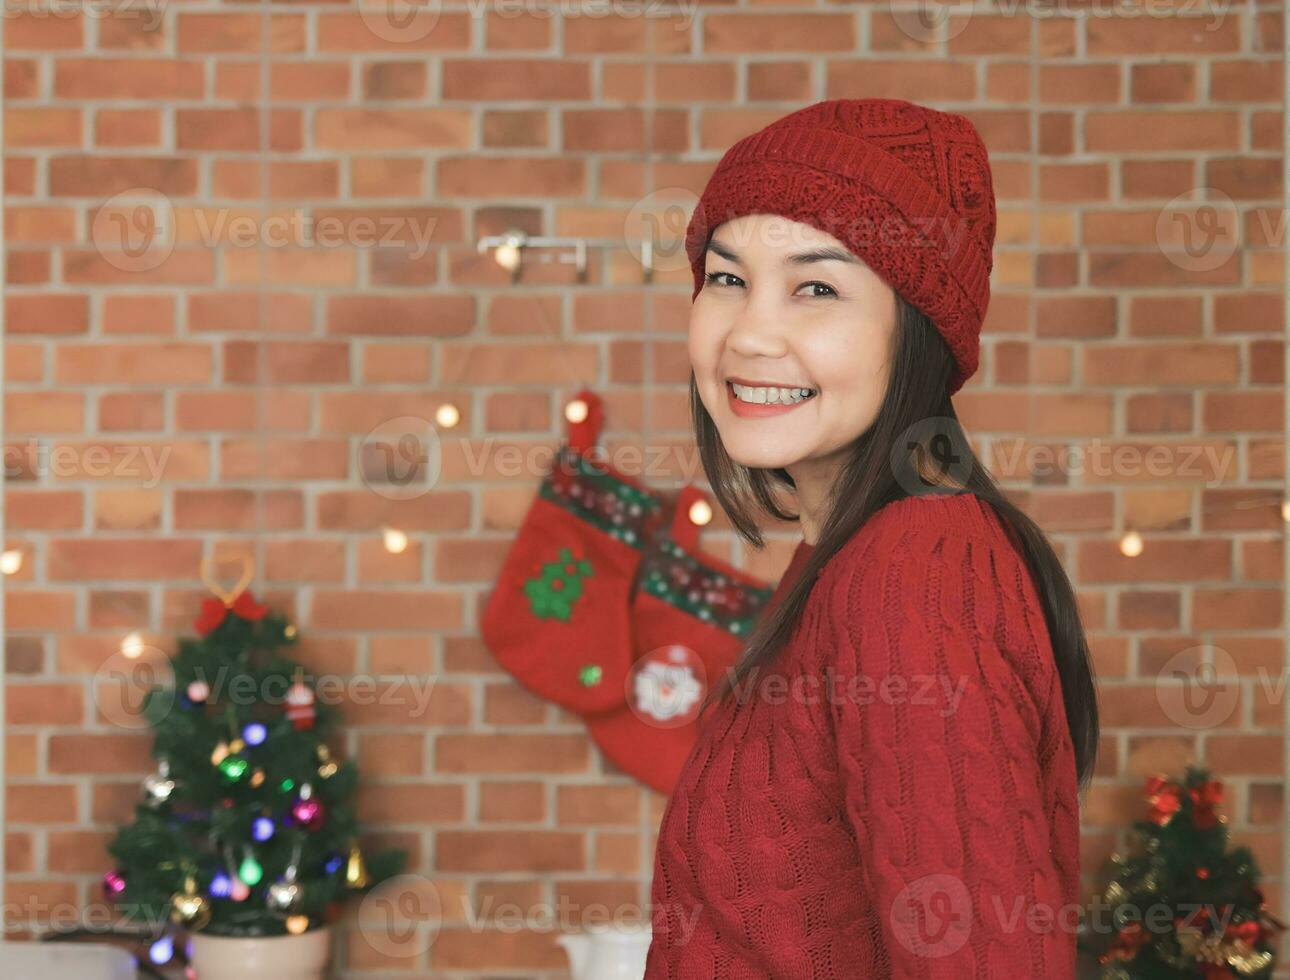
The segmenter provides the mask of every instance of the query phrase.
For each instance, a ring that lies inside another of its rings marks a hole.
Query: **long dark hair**
[[[704,708],[729,696],[750,671],[770,663],[788,639],[805,606],[817,573],[879,508],[910,495],[891,461],[909,455],[895,450],[922,421],[935,419],[934,427],[954,426],[961,433],[947,386],[955,364],[947,345],[928,317],[896,293],[898,312],[889,385],[872,426],[851,445],[833,489],[831,509],[822,523],[819,538],[795,580],[779,601],[755,626],[737,663],[709,690]],[[1078,786],[1086,789],[1095,764],[1099,731],[1098,708],[1091,660],[1073,589],[1049,541],[1035,522],[1007,499],[965,439],[960,435],[952,440],[957,459],[952,471],[963,478],[943,483],[974,494],[994,509],[1028,566],[1041,601],[1062,688],[1065,712],[1074,749]],[[708,483],[737,532],[758,549],[765,545],[757,519],[764,514],[781,521],[796,522],[799,516],[784,508],[783,497],[795,487],[787,470],[749,468],[735,462],[727,455],[713,420],[701,401],[691,372],[690,401],[698,448]],[[918,471],[926,476],[927,453],[916,448]]]

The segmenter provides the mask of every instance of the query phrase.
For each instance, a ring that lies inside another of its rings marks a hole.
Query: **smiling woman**
[[[707,244],[704,283],[690,314],[689,351],[697,389],[721,434],[728,453],[750,467],[769,467],[786,458],[801,462],[799,494],[826,487],[833,461],[873,422],[886,385],[896,323],[895,293],[889,285],[829,233],[779,215],[758,213],[728,220]],[[804,523],[808,541],[819,532]]]
[[[1089,653],[1070,582],[1039,527],[1008,501],[975,456],[956,419],[951,397],[977,369],[980,325],[987,309],[996,213],[986,151],[967,119],[898,100],[831,100],[804,108],[735,144],[721,159],[686,230],[695,287],[690,326],[691,404],[699,449],[715,495],[740,535],[760,548],[762,516],[799,522],[804,537],[737,664],[710,690],[698,738],[664,814],[656,850],[646,980],[1039,977],[1068,980],[1074,976],[1079,905],[1078,792],[1094,765],[1099,720]]]

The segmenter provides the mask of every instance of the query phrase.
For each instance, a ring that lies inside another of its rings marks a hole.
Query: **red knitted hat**
[[[709,180],[687,226],[686,248],[694,276],[694,298],[703,286],[706,246],[712,231],[727,220],[754,213],[776,214],[816,227],[843,242],[899,294],[930,317],[948,345],[957,364],[948,389],[954,394],[978,367],[980,329],[988,307],[996,222],[995,200],[987,151],[974,126],[964,117],[896,99],[839,99],[822,101],[796,111],[733,144],[722,157]]]

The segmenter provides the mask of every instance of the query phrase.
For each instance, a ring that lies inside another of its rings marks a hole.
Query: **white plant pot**
[[[199,980],[323,980],[329,962],[331,947],[331,930],[327,926],[296,935],[244,938],[209,935],[199,932],[191,934],[192,950],[192,964]]]

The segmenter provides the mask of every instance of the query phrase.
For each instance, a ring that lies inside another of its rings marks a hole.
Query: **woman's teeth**
[[[731,382],[735,397],[741,401],[756,404],[796,404],[816,395],[816,390],[807,388],[751,387]]]

